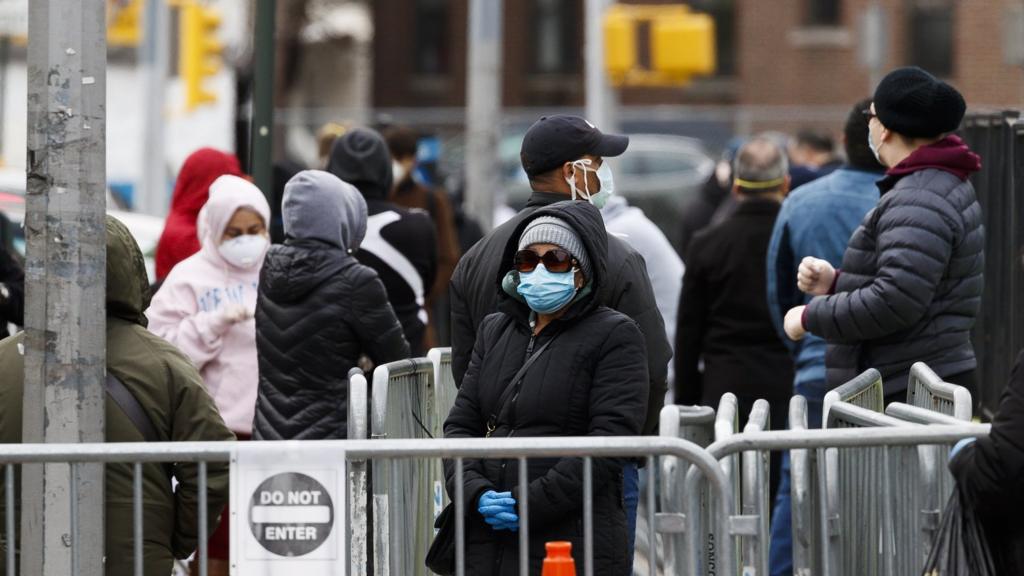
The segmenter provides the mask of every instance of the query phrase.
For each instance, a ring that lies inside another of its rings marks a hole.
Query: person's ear
[[[564,181],[569,180],[573,178],[573,166],[571,162],[567,162],[562,165],[562,180]]]
[[[791,177],[787,174],[784,179],[784,183],[782,184],[781,191],[783,197],[787,196],[790,191],[791,183]]]
[[[581,270],[577,269],[575,273],[575,286],[577,290],[581,289],[585,282],[583,274]]]

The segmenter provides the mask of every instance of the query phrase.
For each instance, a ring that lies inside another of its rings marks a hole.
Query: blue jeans
[[[628,554],[630,570],[632,571],[635,543],[637,513],[639,498],[639,472],[636,463],[630,463],[623,466],[623,493],[627,520]]]
[[[769,551],[769,576],[791,576],[793,572],[792,545],[792,521],[791,498],[790,465],[789,451],[784,451],[782,460],[781,477],[775,501],[774,515],[771,520],[771,535]],[[823,398],[825,393],[824,383],[813,382],[808,385],[796,386],[796,393],[805,397],[807,401],[809,428],[821,428]]]

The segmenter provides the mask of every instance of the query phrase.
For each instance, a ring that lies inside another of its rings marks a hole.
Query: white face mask
[[[261,263],[270,243],[264,235],[242,235],[223,242],[218,246],[218,250],[222,257],[231,265],[245,269],[251,268]]]
[[[392,164],[393,174],[393,180],[395,185],[396,185],[403,181],[406,175],[406,170],[403,164],[397,161],[398,160],[393,160]]]
[[[584,173],[584,190],[578,190],[575,181],[575,177],[566,178],[566,182],[569,184],[572,194],[572,199],[576,200],[578,195],[583,197],[598,209],[602,209],[607,203],[614,192],[614,181],[611,169],[608,163],[602,163],[601,167],[595,171],[587,167],[593,162],[589,159],[580,159],[572,163],[574,170],[579,167]],[[588,171],[596,172],[600,183],[600,190],[592,195],[589,190],[589,179],[585,178]]]

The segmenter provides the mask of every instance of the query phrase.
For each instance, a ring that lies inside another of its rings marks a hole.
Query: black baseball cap
[[[588,154],[603,157],[613,157],[621,155],[627,149],[629,142],[628,136],[602,133],[591,123],[582,117],[567,115],[552,115],[541,118],[530,127],[524,137],[520,155],[522,165],[528,176],[533,177],[554,170],[566,162],[574,161]]]

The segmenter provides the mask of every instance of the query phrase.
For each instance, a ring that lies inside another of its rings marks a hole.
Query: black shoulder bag
[[[455,572],[456,549],[455,518],[455,507],[453,502],[449,502],[435,520],[434,527],[437,531],[434,540],[429,549],[425,561],[426,567],[439,576],[452,576]],[[557,333],[552,338],[540,346],[526,361],[512,379],[502,395],[498,414],[504,413],[504,408],[514,395],[512,391],[518,386],[528,370],[532,365],[555,339]]]

